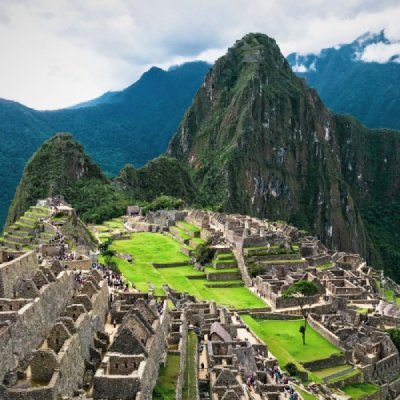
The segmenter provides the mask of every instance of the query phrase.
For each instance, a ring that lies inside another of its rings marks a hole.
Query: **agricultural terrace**
[[[344,393],[351,397],[353,400],[357,400],[365,398],[374,394],[378,392],[380,387],[376,385],[371,383],[361,383],[357,384],[347,385],[340,389],[344,392]]]
[[[119,269],[129,281],[133,283],[138,290],[145,291],[153,287],[157,295],[164,294],[162,287],[165,283],[177,291],[184,291],[196,296],[198,300],[213,300],[222,305],[234,308],[250,308],[265,307],[266,305],[263,301],[244,286],[242,280],[226,281],[208,281],[205,277],[205,273],[196,270],[189,262],[189,257],[180,252],[183,245],[169,236],[157,233],[133,233],[130,240],[114,240],[111,247],[117,253],[128,254],[133,257],[133,261],[129,262],[116,256],[112,258],[117,264]],[[153,263],[162,264],[182,263],[181,266],[154,268]],[[233,285],[236,287],[210,287],[210,285]],[[206,271],[212,271],[218,273],[210,266]]]
[[[303,319],[295,320],[265,320],[255,319],[249,315],[243,315],[241,319],[253,330],[255,334],[267,344],[269,350],[278,360],[279,364],[283,367],[289,363],[295,364],[299,370],[305,370],[302,363],[325,359],[333,355],[340,355],[341,351],[309,326],[307,327],[306,338],[306,345],[303,345],[299,329],[304,323]],[[325,378],[332,377],[342,373],[357,374],[358,370],[354,370],[348,365],[338,365],[333,367],[324,369],[318,371],[308,372],[311,379],[317,382],[321,382]]]

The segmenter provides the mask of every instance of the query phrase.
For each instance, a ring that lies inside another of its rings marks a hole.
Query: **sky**
[[[384,62],[394,53],[400,51],[400,0],[394,0],[221,0],[0,0],[0,97],[17,101],[35,109],[55,109],[70,106],[96,97],[107,91],[124,89],[138,79],[142,73],[154,65],[164,68],[192,60],[203,60],[212,62],[225,53],[228,47],[249,32],[261,32],[275,38],[285,56],[291,52],[308,53],[317,53],[323,48],[350,42],[365,32],[378,32],[383,29],[393,45],[376,45],[368,49],[362,60]]]

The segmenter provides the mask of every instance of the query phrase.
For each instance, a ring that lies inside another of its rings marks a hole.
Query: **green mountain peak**
[[[261,34],[249,34],[235,44],[210,70],[170,144],[168,152],[191,168],[193,178],[200,192],[205,194],[208,202],[220,206],[227,211],[287,221],[316,235],[330,247],[360,253],[378,266],[386,265],[387,254],[383,248],[386,244],[372,239],[373,232],[379,232],[379,218],[374,218],[373,224],[364,211],[377,202],[400,200],[400,192],[397,188],[398,177],[393,172],[398,166],[394,150],[400,146],[400,134],[394,131],[368,130],[351,118],[336,115],[326,108],[315,91],[307,87],[304,80],[295,76],[273,39]],[[385,159],[392,172],[383,176],[378,172]],[[381,188],[379,196],[374,187],[374,182],[380,182]]]

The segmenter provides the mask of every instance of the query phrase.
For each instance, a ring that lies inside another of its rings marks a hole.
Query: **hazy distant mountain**
[[[389,50],[395,51],[395,46],[385,36],[382,30],[379,34],[366,33],[350,44],[345,44],[331,48],[324,49],[318,54],[301,55],[297,53],[290,54],[287,59],[292,68],[297,75],[305,78],[309,86],[316,88],[324,103],[334,111],[340,113],[347,113],[356,117],[364,124],[369,127],[382,127],[400,129],[400,55],[395,52],[391,54]],[[369,61],[372,59],[380,60],[379,62]]]
[[[116,175],[125,164],[130,163],[138,167],[164,152],[186,109],[190,105],[195,94],[202,83],[210,65],[204,62],[191,62],[171,69],[167,71],[154,67],[142,75],[138,81],[122,91],[107,93],[99,98],[76,106],[72,108],[54,111],[36,111],[15,102],[0,99],[0,138],[2,145],[0,156],[0,165],[2,188],[0,192],[0,226],[4,221],[10,204],[26,163],[42,143],[57,132],[71,132],[75,139],[84,145],[90,157],[109,175]]]

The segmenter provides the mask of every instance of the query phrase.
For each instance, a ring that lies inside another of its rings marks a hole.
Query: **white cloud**
[[[130,84],[152,65],[164,67],[195,59],[213,61],[238,39],[250,31],[263,32],[275,38],[285,55],[295,50],[302,53],[317,52],[322,48],[352,41],[366,31],[376,32],[384,28],[387,36],[392,39],[400,39],[400,5],[398,0],[338,0],[331,2],[312,0],[297,2],[290,0],[185,0],[112,0],[0,0],[0,48],[2,61],[0,65],[0,97],[13,99],[37,108],[54,108],[66,106],[95,97],[106,91],[120,89]]]
[[[394,60],[400,64],[400,43],[393,43],[389,44],[379,43],[375,43],[377,44],[372,44],[366,47],[363,53],[360,58],[363,61],[368,62],[372,62],[385,63],[394,57],[398,57]]]

